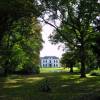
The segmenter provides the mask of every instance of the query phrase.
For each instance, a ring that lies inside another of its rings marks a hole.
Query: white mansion
[[[43,56],[45,57],[41,57],[41,67],[60,67],[60,65],[59,58],[54,56]]]

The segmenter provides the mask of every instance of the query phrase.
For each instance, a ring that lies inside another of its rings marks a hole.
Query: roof
[[[46,59],[50,58],[55,59],[60,59],[58,57],[54,56],[43,56],[45,57],[41,57],[41,59]]]

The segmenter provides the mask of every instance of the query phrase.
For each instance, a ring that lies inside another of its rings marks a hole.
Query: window
[[[51,60],[49,60],[49,63],[51,63]]]
[[[43,60],[43,63],[45,63],[45,60]]]

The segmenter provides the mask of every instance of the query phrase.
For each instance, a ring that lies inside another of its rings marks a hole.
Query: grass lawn
[[[67,72],[53,72],[53,73],[48,70],[53,70],[51,69],[47,70],[49,71],[44,73],[42,72],[47,69],[42,69],[42,71],[41,73],[37,75],[21,76],[14,75],[6,77],[1,77],[0,80],[0,100],[100,100],[100,76],[89,76],[88,74],[87,78],[80,79],[79,76],[80,75],[65,73]],[[48,83],[51,88],[51,91],[49,92],[42,92],[41,89],[41,84],[42,86],[45,82],[45,78],[46,78]]]
[[[66,68],[61,67],[59,68],[40,68],[40,72],[42,73],[46,73],[57,72],[64,72],[69,70]]]
[[[68,68],[58,67],[60,68],[40,68],[40,72],[42,73],[46,73],[57,72],[69,72],[70,69]],[[79,71],[79,69],[74,67],[73,69],[75,72]]]

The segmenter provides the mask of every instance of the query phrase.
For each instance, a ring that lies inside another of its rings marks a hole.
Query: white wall
[[[47,59],[42,58],[41,61],[41,66],[44,67],[60,67],[59,60],[60,59],[55,59],[51,57],[50,57]]]

